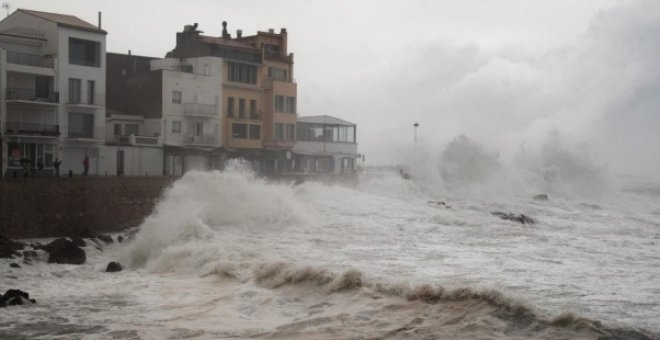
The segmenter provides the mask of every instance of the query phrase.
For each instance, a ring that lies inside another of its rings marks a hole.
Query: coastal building
[[[93,25],[74,16],[61,14],[18,9],[0,22],[0,115],[2,143],[0,159],[3,174],[19,171],[25,165],[34,169],[43,162],[43,173],[52,172],[54,159],[62,160],[61,172],[83,173],[83,159],[89,158],[89,174],[98,174],[106,166],[102,156],[105,128],[105,54],[106,32],[101,28],[99,15],[99,25]]]
[[[241,30],[237,30],[235,39],[227,32],[227,25],[224,21],[222,33],[219,37],[203,35],[196,25],[187,25],[182,32],[177,33],[176,46],[167,56],[182,59],[205,57],[216,57],[222,60],[220,104],[222,108],[222,145],[229,158],[239,157],[251,160],[254,167],[260,172],[269,173],[280,171],[286,168],[287,160],[286,155],[291,153],[295,140],[295,126],[297,115],[296,103],[297,87],[293,79],[293,55],[287,51],[287,33],[284,28],[278,34],[271,30],[251,36],[243,36]]]
[[[131,152],[132,169],[148,167],[153,174],[178,175],[192,169],[220,169],[226,157],[222,145],[222,127],[220,99],[222,95],[222,63],[220,58],[214,57],[180,58],[167,58],[163,59],[113,53],[108,53],[108,81],[109,91],[107,105],[109,112],[108,125],[112,125],[111,138],[107,137],[107,143],[117,148],[116,166],[129,167],[126,158],[130,155],[118,153],[122,150]],[[158,149],[160,153],[154,150],[145,155],[147,149]]]
[[[297,171],[327,173],[334,174],[355,172],[358,159],[362,156],[357,152],[356,129],[356,124],[334,117],[325,115],[298,117],[296,132],[296,140],[293,157],[295,161]]]

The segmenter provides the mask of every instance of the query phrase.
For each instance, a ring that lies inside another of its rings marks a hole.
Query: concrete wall
[[[174,177],[123,178],[111,177],[88,177],[86,178],[60,178],[0,179],[0,234],[12,238],[22,238],[84,235],[86,228],[95,232],[111,232],[137,226],[150,214],[162,192],[174,181]]]

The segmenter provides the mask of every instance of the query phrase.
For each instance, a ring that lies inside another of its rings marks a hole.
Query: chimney
[[[242,30],[240,29],[239,28],[236,32],[236,34],[237,38],[241,38],[242,36]]]
[[[100,10],[98,13],[98,28],[101,29],[102,27],[102,13]]]
[[[274,29],[273,28],[269,28],[268,31],[268,33],[274,33]]]
[[[131,51],[129,48],[128,52],[128,56],[131,56]]]
[[[230,35],[227,30],[227,23],[228,22],[224,21],[222,23],[223,28],[222,33],[222,38],[229,39],[230,37]]]
[[[281,28],[280,31],[280,54],[283,58],[287,55],[288,51],[288,36],[286,28]]]

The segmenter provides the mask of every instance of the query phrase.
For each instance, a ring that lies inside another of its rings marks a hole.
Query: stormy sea
[[[631,178],[608,193],[591,197],[559,191],[543,193],[521,191],[498,195],[444,189],[436,191],[430,183],[406,179],[395,171],[377,171],[361,174],[358,181],[347,185],[263,180],[238,165],[221,172],[190,171],[166,190],[152,214],[126,240],[106,245],[87,241],[87,262],[82,265],[59,265],[36,261],[11,269],[8,264],[17,260],[2,259],[1,289],[18,288],[28,291],[37,303],[0,309],[0,339],[479,339],[660,339],[660,184]],[[106,263],[118,260],[125,268],[119,273],[105,273]]]

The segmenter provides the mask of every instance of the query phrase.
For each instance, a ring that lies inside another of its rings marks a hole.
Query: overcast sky
[[[220,0],[186,1],[9,0],[12,9],[23,8],[71,14],[96,24],[97,11],[103,11],[103,28],[108,31],[107,51],[162,57],[174,47],[175,35],[184,25],[197,22],[206,35],[220,35],[222,21],[226,19],[231,34],[240,28],[247,36],[258,30],[288,28],[289,50],[295,53],[295,77],[298,83],[300,115],[328,114],[358,123],[360,151],[366,154],[368,164],[387,164],[407,162],[412,147],[414,122],[419,121],[419,146],[435,157],[449,140],[463,134],[481,143],[504,159],[513,159],[522,146],[528,149],[542,148],[551,136],[570,149],[588,149],[599,163],[617,172],[660,174],[660,0],[551,0],[327,1],[309,0],[287,1],[226,1]]]

